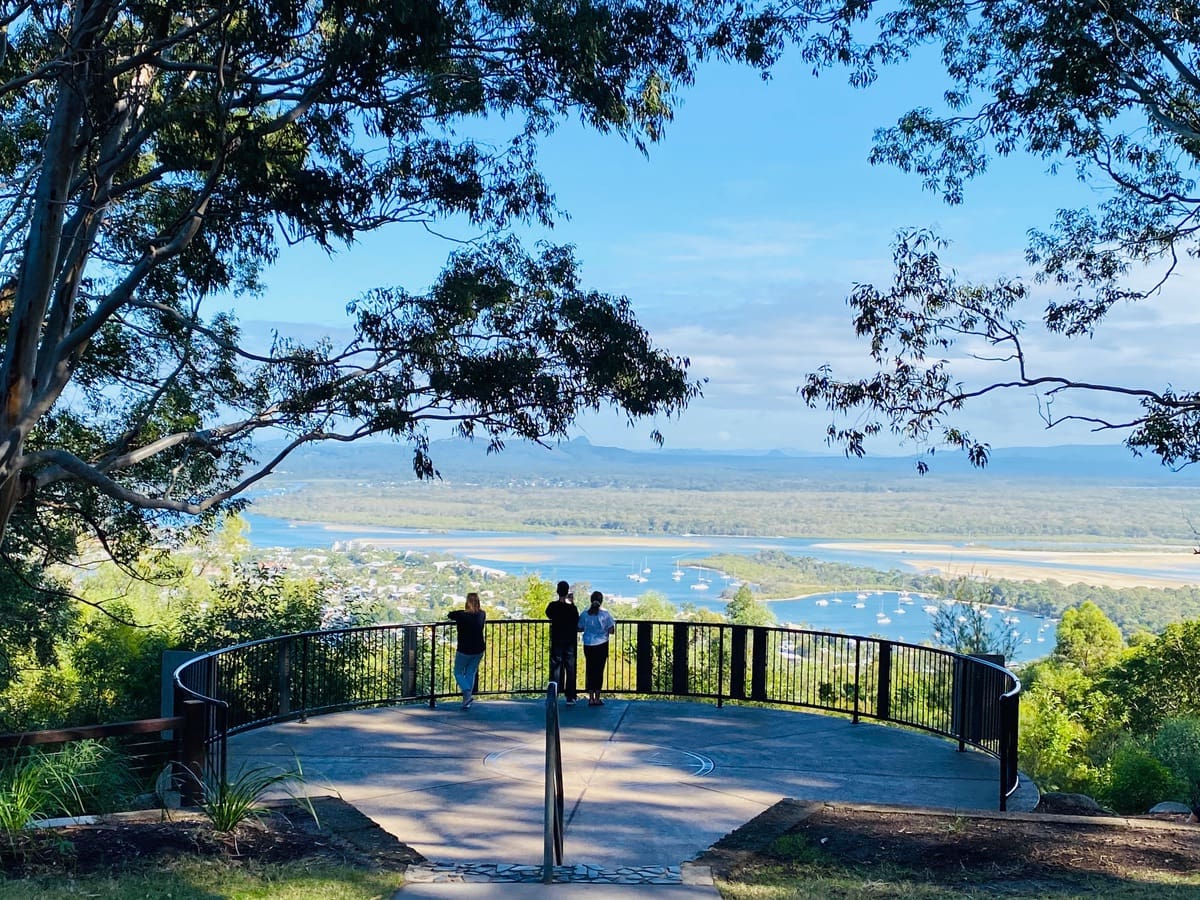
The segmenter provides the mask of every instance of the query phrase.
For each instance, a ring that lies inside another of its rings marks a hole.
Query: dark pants
[[[576,674],[577,666],[577,641],[573,641],[569,644],[551,645],[550,656],[550,681],[557,683],[559,692],[565,695],[568,700],[575,700],[577,696]]]
[[[601,644],[584,646],[585,664],[585,690],[590,693],[598,692],[602,689],[606,664],[608,656],[608,641]]]

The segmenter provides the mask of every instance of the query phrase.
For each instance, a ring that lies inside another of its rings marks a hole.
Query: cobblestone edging
[[[579,883],[629,885],[670,885],[711,883],[711,875],[705,867],[654,866],[606,868],[582,864],[573,866],[556,866],[553,870],[553,882],[558,883]],[[512,864],[479,864],[459,865],[444,863],[421,863],[408,866],[405,873],[405,880],[412,883],[482,883],[488,882],[539,883],[543,881],[543,866]]]

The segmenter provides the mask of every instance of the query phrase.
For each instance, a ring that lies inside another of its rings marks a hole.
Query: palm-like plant
[[[290,790],[304,781],[302,768],[298,759],[293,770],[282,770],[268,766],[242,767],[232,779],[211,776],[200,779],[200,809],[209,819],[215,831],[223,833],[233,832],[238,826],[250,819],[259,820],[268,809],[263,804],[264,797],[275,788],[283,788],[317,820],[317,813],[307,797],[297,796]]]

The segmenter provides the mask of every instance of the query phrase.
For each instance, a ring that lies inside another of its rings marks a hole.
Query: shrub
[[[56,781],[60,786],[56,793],[64,799],[63,814],[70,815],[110,812],[127,808],[138,787],[125,759],[119,751],[101,741],[86,740],[68,743],[58,752],[47,756],[46,776]]]
[[[1162,762],[1181,783],[1181,797],[1195,808],[1200,808],[1200,717],[1181,717],[1166,720],[1151,742],[1150,748],[1156,758]]]
[[[110,811],[124,807],[136,788],[125,762],[118,752],[97,741],[81,741],[68,744],[57,752],[47,752],[35,748],[18,751],[0,771],[0,830],[11,832],[23,828],[34,819],[51,816],[70,816]]]
[[[48,789],[43,776],[41,754],[32,754],[16,758],[0,770],[0,831],[10,834],[20,831],[35,819],[41,816],[51,807],[59,805],[59,800]]]
[[[1114,810],[1124,814],[1139,814],[1145,812],[1158,802],[1178,796],[1181,786],[1180,780],[1146,748],[1133,742],[1126,742],[1117,748],[1110,763],[1100,799]]]

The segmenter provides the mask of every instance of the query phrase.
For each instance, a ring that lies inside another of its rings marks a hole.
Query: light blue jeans
[[[476,676],[483,654],[467,654],[456,652],[454,663],[454,677],[459,688],[464,694],[473,691]]]

